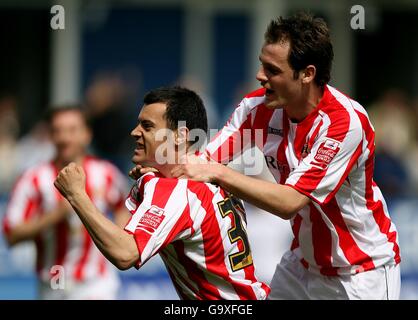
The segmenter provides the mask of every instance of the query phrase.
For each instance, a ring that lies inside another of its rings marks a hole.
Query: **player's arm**
[[[310,203],[311,199],[293,188],[289,186],[265,181],[244,175],[230,168],[218,164],[219,171],[214,175],[214,183],[218,184],[238,197],[260,208],[284,219],[290,219],[300,210],[305,206]]]
[[[114,209],[114,223],[122,229],[124,229],[124,228],[131,217],[131,215],[128,210],[124,207],[121,207],[117,209]]]
[[[61,193],[69,202],[83,223],[98,248],[106,257],[110,261],[118,268],[122,270],[128,269],[136,264],[139,258],[138,250],[134,238],[103,215],[95,206],[85,191],[85,175],[83,169],[78,165],[71,163],[60,172],[54,184]]]
[[[187,164],[179,165],[173,169],[172,174],[175,177],[187,177],[195,180],[214,183],[219,185],[236,196],[258,207],[284,219],[290,219],[301,209],[310,202],[310,198],[292,188],[292,187],[261,180],[244,175],[236,171],[221,164],[215,163],[209,164]]]
[[[60,222],[67,216],[70,211],[70,206],[63,201],[61,201],[57,208],[51,211],[40,214],[27,221],[22,222],[8,229],[8,230],[5,234],[6,242],[11,246],[21,242],[34,239],[38,235],[52,226]]]

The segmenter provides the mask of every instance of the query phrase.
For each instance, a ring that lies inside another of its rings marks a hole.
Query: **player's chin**
[[[278,100],[267,100],[266,98],[265,104],[266,108],[271,109],[279,109],[283,107]]]
[[[59,154],[59,158],[65,163],[69,163],[75,161],[76,158],[77,160],[78,153],[73,151],[74,150],[66,150],[60,153]]]
[[[274,93],[270,93],[265,95],[265,99],[264,103],[267,108],[270,109],[276,109],[279,104],[279,102],[275,94]]]
[[[135,154],[131,159],[132,162],[137,165],[140,164],[142,164],[144,161],[145,160],[144,157],[139,155]]]

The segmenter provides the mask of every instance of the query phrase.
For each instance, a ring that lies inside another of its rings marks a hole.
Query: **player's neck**
[[[318,86],[314,85],[313,86],[309,86],[299,100],[295,101],[291,106],[285,107],[286,112],[289,118],[294,122],[300,122],[304,120],[308,115],[314,111],[321,100],[323,96],[323,88]]]
[[[83,163],[85,156],[86,155],[82,154],[70,160],[67,160],[59,157],[59,156],[55,158],[54,162],[55,166],[59,169],[61,169],[68,165],[69,163],[73,162],[79,165],[80,165]]]
[[[175,159],[175,163],[167,163],[163,165],[157,166],[155,166],[162,175],[167,178],[172,178],[171,171],[179,164],[183,163],[185,156],[190,154],[194,154],[195,153],[190,150],[187,150],[186,155],[184,152],[180,153],[176,151],[174,159]]]
[[[172,178],[171,171],[175,166],[177,164],[166,164],[158,168],[159,172],[165,177],[168,178]]]

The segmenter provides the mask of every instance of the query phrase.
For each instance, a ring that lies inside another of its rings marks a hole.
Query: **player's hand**
[[[174,178],[186,178],[197,181],[212,183],[216,183],[219,175],[223,167],[223,165],[203,159],[194,155],[187,155],[181,158],[180,164],[176,166],[172,169],[171,174]]]
[[[129,171],[129,177],[130,177],[135,180],[139,179],[141,176],[147,173],[152,172],[158,172],[158,170],[152,167],[144,167],[140,165],[137,165]]]
[[[86,177],[84,171],[82,167],[74,163],[71,163],[61,170],[56,179],[54,183],[55,186],[66,199],[73,197],[78,194],[85,192],[86,182]]]

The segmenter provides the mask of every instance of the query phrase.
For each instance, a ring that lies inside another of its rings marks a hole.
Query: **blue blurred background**
[[[202,95],[208,108],[210,128],[220,128],[242,96],[256,87],[255,74],[259,63],[258,56],[266,26],[271,18],[301,10],[308,10],[325,18],[331,29],[335,54],[331,84],[366,106],[376,130],[377,151],[375,177],[385,196],[399,232],[402,260],[402,299],[418,299],[418,188],[418,38],[418,2],[414,0],[338,1],[279,0],[194,0],[56,1],[2,0],[0,4],[0,27],[2,47],[0,59],[0,220],[4,214],[9,193],[16,178],[26,169],[51,157],[53,152],[41,115],[49,106],[66,103],[83,102],[95,116],[92,152],[111,161],[126,173],[130,167],[131,142],[129,136],[141,104],[141,98],[146,91],[162,85],[179,84],[190,87]],[[259,277],[268,282],[281,255],[290,243],[290,227],[284,222],[248,205],[249,232]],[[0,233],[0,299],[36,299],[36,283],[33,271],[34,248],[29,242],[9,250]],[[133,270],[119,273],[123,284],[119,299],[177,299],[176,294],[160,259],[155,257],[139,271]],[[52,30],[50,7],[59,3],[65,7],[65,30]],[[351,9],[357,3],[365,8],[365,30],[354,30],[350,27]],[[269,173],[265,171],[261,176],[271,180]]]

